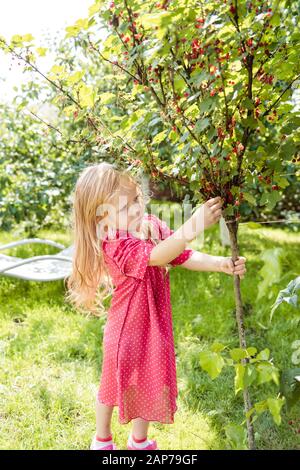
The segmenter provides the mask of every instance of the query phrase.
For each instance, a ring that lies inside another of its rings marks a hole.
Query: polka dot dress
[[[150,239],[139,239],[126,230],[117,229],[115,238],[101,240],[105,261],[115,287],[104,330],[103,343],[103,357],[101,377],[97,398],[100,403],[118,406],[119,412],[119,423],[126,424],[134,418],[139,417],[149,421],[157,421],[163,423],[174,423],[174,414],[177,409],[176,400],[178,393],[176,379],[176,363],[172,323],[172,314],[170,296],[169,274],[164,267],[147,265],[151,251],[155,245]],[[145,217],[150,217],[154,224],[160,239],[164,239],[173,233],[166,223],[154,215],[145,214]],[[174,266],[184,263],[192,254],[194,250],[186,249],[169,263]]]

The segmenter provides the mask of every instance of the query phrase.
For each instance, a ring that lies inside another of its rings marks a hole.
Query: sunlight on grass
[[[254,233],[256,237],[260,237],[262,239],[267,239],[277,243],[290,243],[299,244],[299,239],[300,237],[299,232],[293,232],[285,230],[281,228],[267,228],[251,229],[246,226],[248,225],[240,225],[240,234],[246,234],[250,236]]]

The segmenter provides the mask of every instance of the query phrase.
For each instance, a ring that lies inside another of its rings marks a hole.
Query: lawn
[[[45,283],[29,282],[0,276],[1,333],[0,342],[1,359],[0,380],[1,420],[0,449],[88,449],[95,427],[94,403],[101,372],[103,330],[105,319],[83,316],[64,302],[64,281]],[[232,347],[238,347],[232,277],[226,274],[189,271],[179,266],[170,270],[172,303],[177,362],[177,374],[179,391],[178,408],[173,425],[151,423],[148,437],[157,439],[160,449],[168,450],[181,449],[228,449],[223,428],[229,422],[241,422],[243,418],[242,394],[234,395],[233,384],[233,373],[226,371],[213,381],[199,366],[198,353],[216,340]],[[240,230],[240,254],[247,257],[247,273],[242,282],[242,296],[245,307],[245,323],[249,346],[254,346],[259,350],[269,348],[275,364],[280,368],[291,366],[291,342],[299,338],[299,313],[286,304],[280,306],[270,324],[270,308],[280,290],[299,273],[300,235],[285,228],[266,228],[253,230],[242,224]],[[295,406],[288,412],[284,407],[281,426],[276,426],[269,414],[263,413],[255,424],[257,447],[267,449],[300,449],[298,426],[290,426],[288,422],[300,416],[300,406]],[[282,280],[270,288],[270,295],[256,301],[258,285],[262,280],[259,271],[263,264],[261,256],[266,248],[283,247]],[[192,241],[191,247],[208,253],[230,256],[229,248],[220,246],[218,230],[216,226],[207,231],[204,246],[199,246],[199,240]],[[57,252],[52,247],[32,245],[4,251],[4,253],[23,257]],[[112,430],[118,447],[124,450],[130,425],[119,425],[117,418],[117,407],[113,413]],[[275,396],[278,390],[274,383],[256,388],[251,394],[254,401],[259,401],[271,394]],[[42,230],[36,236],[69,244],[70,237],[64,232]],[[0,245],[14,240],[14,234],[1,232]]]

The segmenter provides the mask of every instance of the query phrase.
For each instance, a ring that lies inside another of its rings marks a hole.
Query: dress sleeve
[[[155,247],[151,242],[135,238],[128,237],[126,238],[121,238],[108,241],[104,239],[102,246],[104,252],[117,266],[124,275],[138,279],[143,279],[145,275],[151,251]]]
[[[174,230],[170,229],[168,225],[167,225],[165,221],[161,220],[157,217],[157,216],[153,215],[150,217],[153,217],[155,222],[158,224],[160,236],[160,239],[163,240],[168,237],[174,233]],[[183,250],[183,252],[171,261],[170,262],[171,265],[174,266],[182,264],[186,261],[191,257],[195,250],[187,248],[187,249]]]

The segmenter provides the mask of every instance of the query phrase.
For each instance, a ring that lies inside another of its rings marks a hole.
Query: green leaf
[[[273,283],[279,282],[281,275],[281,270],[280,257],[282,254],[282,248],[276,248],[274,249],[268,249],[264,251],[261,257],[264,262],[263,266],[259,272],[263,279],[258,286],[258,291],[257,300],[258,300],[267,294],[268,289]]]
[[[270,354],[270,350],[267,348],[266,348],[260,352],[256,357],[257,362],[259,360],[267,361],[269,358]]]
[[[258,119],[257,122],[260,129],[261,135],[264,135],[266,131],[266,127],[264,126],[263,122]]]
[[[275,206],[276,204],[281,198],[282,197],[279,191],[277,190],[275,190],[268,194],[268,200],[267,209],[271,211]]]
[[[256,365],[256,370],[258,374],[258,379],[257,381],[258,385],[268,382],[272,380],[278,385],[279,385],[278,375],[278,371],[277,369],[272,363],[268,362],[261,362]]]
[[[66,33],[66,38],[72,37],[76,37],[77,36],[79,32],[79,28],[75,26],[69,26],[65,28],[65,30],[67,34]]]
[[[178,140],[178,136],[177,132],[176,132],[172,130],[171,130],[168,135],[168,138],[173,142],[179,141]]]
[[[286,288],[280,291],[273,305],[272,306],[270,318],[272,321],[272,319],[274,312],[282,302],[286,302],[296,308],[297,308],[298,296],[297,292],[300,287],[300,276],[298,276],[298,277],[290,281]]]
[[[208,351],[202,351],[199,356],[200,362],[201,367],[209,374],[212,379],[214,379],[220,374],[225,363],[224,359],[223,358],[219,353],[207,350]]]
[[[252,194],[245,192],[243,194],[244,199],[250,203],[250,204],[255,205],[256,205],[256,201],[255,197]]]
[[[112,51],[112,50],[116,53],[117,53],[116,48],[119,44],[119,39],[115,35],[111,34],[105,40],[102,45],[103,51],[104,52],[106,53]]]
[[[194,103],[186,109],[184,113],[186,117],[193,118],[195,118],[199,113],[199,109],[197,104],[195,103]]]
[[[289,410],[300,401],[300,381],[296,379],[300,374],[300,368],[294,368],[292,369],[286,369],[281,372],[280,383],[280,391],[281,395],[285,397],[286,401],[287,409]]]
[[[300,124],[300,117],[292,114],[290,119],[288,121],[284,121],[284,124],[280,131],[283,134],[288,134],[288,135],[292,133],[299,128]],[[283,145],[287,142],[285,140],[282,145]]]
[[[64,108],[63,107],[63,111],[66,115],[67,116],[71,116],[74,112],[77,109],[75,105],[71,105],[69,106],[68,106]]]
[[[234,381],[235,389],[235,395],[244,388],[244,384],[245,366],[242,364],[237,364],[236,363],[235,368],[236,373]]]
[[[296,351],[293,351],[291,359],[292,363],[296,365],[300,364],[300,340],[296,340],[291,344],[291,348]]]
[[[36,51],[39,56],[41,56],[41,57],[46,55],[46,51],[48,50],[47,48],[39,47],[35,49],[37,50]]]
[[[255,129],[257,127],[258,123],[258,121],[251,116],[241,120],[242,124],[245,127],[249,127],[251,129]]]
[[[246,367],[244,378],[244,386],[247,387],[253,384],[255,381],[258,375],[256,369],[254,365],[248,363]]]
[[[200,71],[196,69],[191,73],[191,77],[190,79],[191,83],[195,86],[199,86],[200,85],[202,81],[207,80],[211,77],[210,76],[207,72],[203,71],[198,72]]]
[[[100,100],[101,104],[108,104],[113,102],[114,100],[115,102],[116,95],[114,93],[108,92],[102,92],[100,96]]]
[[[211,345],[210,349],[215,352],[219,352],[225,349],[225,346],[223,344],[216,342]]]
[[[257,349],[254,347],[250,347],[246,349],[247,352],[249,356],[253,356],[257,353]]]
[[[279,187],[284,189],[285,188],[288,186],[289,186],[289,181],[285,178],[277,176],[276,177],[276,181]]]
[[[297,149],[294,142],[291,140],[287,140],[282,146],[281,144],[280,150],[279,157],[284,159],[289,160],[294,156],[297,150]]]
[[[21,35],[13,35],[11,39],[11,43],[14,45],[21,46],[23,43],[23,39]]]
[[[88,86],[85,84],[84,84],[80,86],[79,91],[79,98],[80,104],[84,107],[91,107],[94,105],[95,93],[94,89],[93,88]]]
[[[50,70],[48,77],[48,78],[53,79],[51,78],[58,79],[66,78],[67,74],[64,66],[54,65]]]
[[[67,83],[70,85],[74,85],[74,84],[79,82],[82,78],[84,75],[84,71],[77,71],[72,74],[69,75],[67,79]]]
[[[281,198],[281,195],[279,191],[275,190],[274,191],[268,192],[264,192],[261,198],[260,203],[261,205],[267,204],[267,208],[268,210],[272,210],[276,204]]]
[[[11,39],[11,42],[18,46],[22,46],[24,42],[31,42],[35,39],[34,38],[29,32],[28,34],[22,35],[13,35]]]
[[[212,99],[206,99],[200,103],[200,111],[203,113],[210,111],[211,109],[214,105],[214,103]]]
[[[243,107],[250,110],[254,109],[254,104],[252,100],[248,98],[245,98],[242,102],[242,107]]]
[[[173,14],[169,12],[163,11],[164,12],[146,14],[139,16],[137,22],[142,25],[145,29],[153,29],[154,26],[162,26],[165,24],[169,24],[173,15]]]
[[[255,409],[258,414],[260,414],[267,410],[268,410],[268,405],[267,400],[263,400],[263,401],[255,403],[254,406]]]
[[[230,356],[231,356],[233,360],[238,361],[247,357],[247,353],[246,350],[239,348],[234,348],[230,350]]]
[[[186,88],[186,84],[184,79],[177,75],[174,78],[174,84],[175,90],[178,94],[179,93]]]
[[[81,19],[81,18],[77,20],[74,26],[75,27],[78,29],[78,33],[81,30],[85,30],[89,28],[89,19],[87,18]]]
[[[88,9],[88,14],[89,16],[93,16],[94,14],[99,12],[100,8],[100,4],[96,1],[95,3],[91,5]]]
[[[143,85],[135,85],[132,89],[132,96],[134,97],[138,94],[143,93],[145,90]]]
[[[207,118],[203,118],[205,119],[201,119],[197,120],[196,125],[197,132],[198,131],[202,131],[208,127],[210,123],[210,120]]]
[[[284,398],[268,398],[267,401],[268,407],[273,417],[274,421],[277,425],[280,425],[281,423],[281,409],[284,403]]]
[[[280,17],[279,13],[273,13],[271,17],[269,22],[271,23],[269,24],[276,26],[280,26],[281,20],[281,15]]]
[[[167,134],[167,132],[169,131],[165,130],[161,132],[156,135],[153,140],[153,144],[158,144],[162,142],[166,138]]]
[[[245,450],[247,449],[246,440],[247,437],[246,430],[243,426],[234,424],[230,424],[225,426],[225,433],[228,440],[231,446],[234,450]]]

